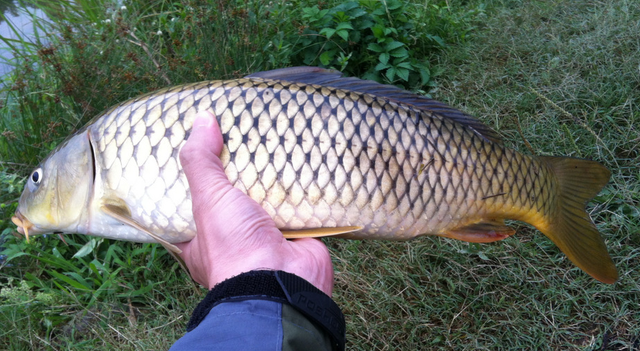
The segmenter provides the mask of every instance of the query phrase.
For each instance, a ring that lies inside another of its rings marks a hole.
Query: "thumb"
[[[194,119],[190,134],[187,141],[180,154],[181,161],[188,163],[194,159],[198,159],[206,155],[202,154],[213,152],[214,155],[219,156],[223,147],[223,141],[219,125],[214,115],[210,112],[205,110],[197,113]],[[211,156],[206,157],[211,159]],[[185,147],[187,150],[185,153]]]
[[[215,172],[222,171],[222,166],[218,157],[222,151],[223,143],[220,127],[212,113],[207,111],[202,111],[197,113],[188,139],[180,151],[180,162],[188,178],[190,174],[197,174],[203,166],[213,163],[220,169]]]
[[[221,131],[216,119],[212,113],[208,111],[200,111],[196,116],[188,139],[180,151],[180,162],[189,183],[194,207],[199,205],[200,200],[207,201],[211,197],[211,193],[213,189],[221,187],[232,187],[225,174],[222,163],[218,157],[222,151],[223,145],[223,141]]]

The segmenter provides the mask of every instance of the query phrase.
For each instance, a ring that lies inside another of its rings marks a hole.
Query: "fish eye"
[[[42,179],[42,170],[43,169],[39,168],[35,170],[34,170],[30,177],[31,182],[36,185],[39,185]]]

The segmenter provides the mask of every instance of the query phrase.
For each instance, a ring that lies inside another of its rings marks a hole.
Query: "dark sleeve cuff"
[[[198,305],[192,315],[187,327],[188,332],[196,328],[215,306],[221,303],[257,299],[261,299],[285,303],[290,305],[326,331],[333,341],[334,349],[344,350],[346,338],[344,317],[339,307],[330,297],[302,278],[290,273],[282,271],[266,271],[250,271],[228,279],[216,285]]]

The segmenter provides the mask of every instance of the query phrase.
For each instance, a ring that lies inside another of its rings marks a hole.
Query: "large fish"
[[[614,283],[618,274],[600,235],[584,207],[606,184],[611,173],[597,162],[573,158],[526,156],[503,146],[497,133],[476,119],[439,102],[386,85],[341,76],[338,72],[316,68],[300,67],[263,72],[234,80],[204,82],[165,89],[124,102],[94,119],[50,154],[30,175],[14,219],[23,234],[78,233],[139,242],[161,242],[170,249],[177,249],[169,243],[185,242],[196,236],[188,184],[177,156],[189,134],[196,111],[209,110],[217,116],[226,143],[221,158],[230,181],[262,205],[288,237],[335,234],[354,239],[406,240],[422,235],[435,235],[473,242],[493,242],[515,234],[503,221],[508,218],[530,223],[552,240],[576,265],[601,282]]]

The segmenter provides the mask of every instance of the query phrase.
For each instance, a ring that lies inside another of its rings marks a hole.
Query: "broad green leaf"
[[[369,73],[365,73],[362,77],[362,79],[374,81],[381,81],[380,76],[377,72],[367,72]]]
[[[361,30],[360,31],[364,30],[368,28],[372,28],[372,27],[374,24],[374,22],[370,20],[363,20],[357,23],[359,23],[357,26],[357,30]],[[375,34],[374,35],[375,37]]]
[[[405,49],[407,48],[401,47],[403,48],[399,48],[391,52],[390,53],[391,56],[399,58],[400,57],[407,57],[408,55],[408,51]]]
[[[385,75],[391,82],[394,80],[396,73],[396,72],[395,68],[392,67],[388,69]]]
[[[402,80],[407,81],[409,80],[409,70],[408,70],[405,68],[396,68],[396,73]]]
[[[337,7],[341,8],[344,12],[351,10],[360,6],[358,2],[354,1],[348,1],[350,2],[345,2],[338,6]]]
[[[334,14],[334,20],[336,23],[345,22],[349,22],[351,19],[352,18],[343,11],[339,11]]]
[[[316,7],[310,8],[311,7],[307,7],[302,9],[303,13],[303,18],[308,20],[311,23],[316,22],[321,20],[327,15],[328,11],[329,10],[320,10]]]
[[[422,67],[419,71],[421,77],[421,81],[422,85],[424,85],[428,83],[430,79],[430,72],[428,68],[424,67]]]
[[[404,68],[409,70],[413,70],[413,67],[411,63],[407,61],[402,61],[395,65],[398,67]]]
[[[390,56],[389,54],[385,52],[386,53],[381,53],[379,56],[379,60],[381,64],[387,65],[389,60]]]
[[[80,258],[85,256],[91,253],[94,249],[96,244],[96,240],[94,239],[90,239],[84,246],[73,255],[73,258]]]
[[[367,48],[372,51],[380,53],[385,52],[385,50],[379,44],[375,43],[370,43]]]
[[[331,52],[325,51],[320,55],[319,59],[322,64],[326,66],[329,65],[333,58],[333,56]]]
[[[354,29],[352,25],[348,22],[342,22],[338,24],[335,29],[338,30],[349,29],[353,30]]]
[[[356,8],[356,9],[350,12],[350,16],[355,19],[356,18],[366,15],[367,13],[366,11],[360,8]]]
[[[319,10],[317,6],[313,7],[305,7],[302,9],[303,17],[304,18],[309,19],[311,18],[319,12]]]
[[[379,39],[384,39],[385,37],[385,30],[383,26],[378,24],[376,25],[374,25],[371,29],[373,33],[374,36]]]
[[[385,16],[386,14],[385,9],[384,9],[380,7],[371,12],[371,14],[375,17]]]
[[[339,30],[335,33],[338,35],[345,41],[348,41],[348,38],[349,34],[347,30]]]
[[[325,36],[329,39],[335,34],[336,30],[332,28],[324,28],[318,33]]]
[[[385,45],[385,50],[389,52],[404,46],[404,44],[400,42],[396,41],[391,41]]]
[[[402,2],[395,0],[389,0],[385,3],[386,5],[388,10],[391,11],[395,10],[401,7],[403,4]]]
[[[391,67],[389,64],[378,63],[375,67],[374,69],[377,71],[382,71]]]

